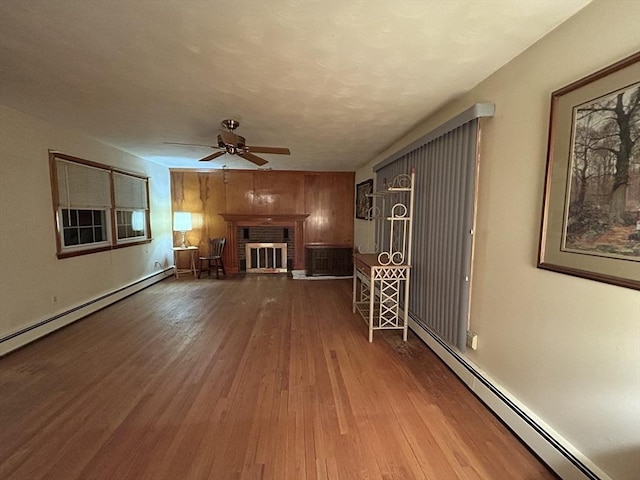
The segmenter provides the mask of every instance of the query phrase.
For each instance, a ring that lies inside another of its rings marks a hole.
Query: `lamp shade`
[[[190,212],[174,212],[174,217],[173,221],[174,227],[174,231],[178,231],[183,232],[192,230],[192,220]]]

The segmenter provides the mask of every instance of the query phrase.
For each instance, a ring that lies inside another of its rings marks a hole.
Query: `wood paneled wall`
[[[199,246],[202,253],[208,250],[207,239],[226,236],[226,224],[219,213],[250,214],[309,214],[304,226],[304,243],[316,243],[353,245],[354,207],[354,188],[355,174],[351,172],[256,171],[252,170],[216,170],[204,172],[189,170],[171,170],[172,211],[190,211],[193,215],[194,230],[187,233],[188,244]],[[175,234],[174,243],[178,244],[180,234]]]

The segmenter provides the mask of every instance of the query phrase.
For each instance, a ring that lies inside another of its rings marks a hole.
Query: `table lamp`
[[[182,235],[182,242],[181,247],[186,248],[185,239],[186,232],[192,230],[192,220],[190,212],[174,212],[174,217],[173,221],[174,225],[174,231],[179,231]]]

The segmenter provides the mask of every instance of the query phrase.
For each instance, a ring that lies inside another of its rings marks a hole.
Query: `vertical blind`
[[[401,154],[376,166],[376,186],[389,181],[399,174],[409,172],[413,166],[416,171],[414,196],[413,253],[409,302],[409,314],[419,325],[436,333],[443,339],[461,350],[465,350],[469,313],[469,302],[475,199],[479,130],[479,116],[490,116],[494,113],[491,107],[481,115],[462,117],[464,122],[455,126],[448,125],[429,134]]]

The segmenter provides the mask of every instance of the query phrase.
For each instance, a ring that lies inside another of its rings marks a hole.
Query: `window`
[[[116,210],[117,241],[127,241],[143,239],[146,237],[145,231],[144,212],[140,210]]]
[[[148,207],[147,194],[147,179],[118,172],[114,172],[113,174],[116,215],[116,238],[118,243],[144,240],[146,237],[146,211]]]
[[[103,243],[108,244],[108,225],[106,221],[106,210],[68,209],[61,209],[62,223],[62,236],[64,247],[71,247],[79,245],[96,244]]]
[[[51,152],[50,156],[52,179],[52,190],[55,209],[55,222],[57,234],[57,254],[59,258],[100,251],[150,241],[148,195],[148,178],[143,176],[117,170],[107,166],[90,162],[63,154]]]

